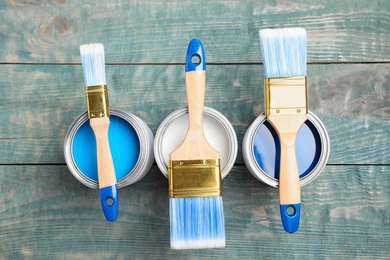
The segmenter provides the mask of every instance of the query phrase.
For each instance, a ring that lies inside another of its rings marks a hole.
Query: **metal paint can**
[[[220,152],[221,160],[221,173],[222,179],[227,176],[234,165],[237,156],[238,146],[237,137],[233,127],[226,117],[216,110],[205,106],[203,114],[203,124],[205,136],[210,145],[216,150]],[[177,148],[183,141],[187,132],[188,126],[188,108],[186,107],[174,111],[164,119],[158,128],[156,133],[154,147],[155,160],[161,172],[167,177],[168,171],[169,154]]]
[[[117,179],[118,188],[124,187],[135,183],[143,178],[149,171],[154,161],[153,150],[154,137],[152,132],[145,122],[136,116],[119,109],[111,108],[110,113],[109,142]],[[66,163],[70,171],[76,179],[88,187],[98,190],[96,154],[96,143],[93,131],[89,124],[87,111],[75,119],[66,133],[64,145],[64,154]]]
[[[272,126],[267,121],[264,113],[255,119],[248,129],[243,139],[242,150],[244,161],[248,169],[253,175],[257,179],[273,187],[278,187],[279,170],[280,144],[276,133]],[[318,117],[309,111],[307,120],[299,130],[296,142],[296,153],[300,177],[301,186],[307,185],[317,178],[326,165],[330,151],[330,141],[325,127]]]

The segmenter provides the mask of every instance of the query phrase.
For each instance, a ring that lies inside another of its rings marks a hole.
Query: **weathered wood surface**
[[[258,29],[273,27],[291,27],[298,26],[307,28],[309,37],[308,60],[312,62],[377,61],[389,61],[390,36],[388,30],[390,19],[390,2],[381,0],[377,1],[357,0],[352,1],[290,0],[264,1],[253,0],[243,1],[228,0],[212,1],[185,1],[177,0],[135,1],[119,0],[115,1],[17,0],[10,0],[0,4],[0,47],[0,62],[67,63],[79,63],[78,44],[101,41],[107,49],[107,61],[111,63],[163,63],[182,62],[186,51],[184,47],[192,37],[201,39],[207,51],[208,62],[227,63],[239,62],[244,63],[261,61],[258,36]]]
[[[10,0],[0,2],[0,130],[0,259],[138,259],[153,258],[226,259],[230,258],[249,259],[337,259],[362,258],[369,259],[390,258],[390,69],[390,1],[323,1],[317,0],[235,1],[231,0],[205,1],[123,1]],[[86,109],[84,89],[78,46],[83,43],[100,42],[105,44],[110,101],[111,105],[133,113],[143,119],[155,133],[162,120],[174,110],[185,105],[184,64],[187,45],[192,38],[199,38],[204,44],[208,63],[207,70],[206,105],[219,110],[233,123],[240,145],[246,129],[263,110],[263,71],[257,31],[263,28],[301,26],[308,30],[308,62],[309,107],[326,125],[331,141],[331,152],[327,167],[317,180],[302,189],[302,219],[299,231],[292,235],[285,233],[280,222],[277,190],[261,183],[251,176],[244,165],[240,149],[236,164],[223,183],[227,236],[227,248],[214,250],[173,251],[169,249],[169,227],[167,181],[155,165],[148,175],[137,184],[120,189],[120,216],[115,223],[105,222],[99,203],[98,192],[81,185],[69,172],[64,162],[63,151],[64,136],[71,122]]]
[[[73,119],[86,110],[85,93],[81,65],[66,66],[60,65],[1,65],[0,82],[3,87],[0,92],[0,120],[5,123],[0,125],[0,145],[5,148],[0,150],[0,163],[64,163],[62,146],[65,134]],[[309,99],[309,108],[326,124],[330,137],[332,151],[329,164],[382,164],[390,162],[390,64],[364,64],[328,65],[309,65],[308,71]],[[150,127],[154,133],[162,120],[176,109],[186,105],[184,70],[184,65],[158,65],[114,66],[107,66],[107,79],[111,106],[133,113],[143,119]],[[237,133],[241,152],[241,142],[247,128],[259,114],[263,112],[263,68],[259,65],[209,65],[207,69],[205,104],[218,110],[230,120]],[[236,162],[243,163],[241,155]]]
[[[227,244],[225,249],[209,250],[173,251],[169,249],[169,219],[167,185],[167,179],[154,167],[146,177],[136,184],[120,189],[120,214],[116,222],[110,223],[105,220],[99,204],[98,191],[87,188],[74,179],[68,171],[66,166],[0,166],[0,212],[1,216],[0,233],[3,238],[0,248],[5,259],[142,259],[181,259],[185,258],[200,259],[265,259],[286,257],[290,259],[325,259],[355,258],[369,256],[373,259],[389,259],[390,214],[389,210],[390,184],[389,166],[328,166],[317,180],[302,189],[302,215],[300,231],[292,235],[284,232],[279,219],[278,198],[277,189],[265,185],[258,181],[246,170],[245,166],[237,166],[223,181],[226,222]]]

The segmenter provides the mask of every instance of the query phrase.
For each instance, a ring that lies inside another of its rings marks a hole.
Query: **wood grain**
[[[289,0],[263,1],[251,0],[245,1],[223,0],[211,3],[205,0],[199,1],[162,0],[150,1],[133,1],[119,0],[108,3],[101,1],[52,1],[10,0],[0,4],[0,46],[0,62],[17,63],[79,63],[78,45],[98,41],[104,44],[106,52],[106,61],[110,63],[170,63],[183,62],[188,42],[193,38],[198,38],[204,43],[208,62],[219,63],[237,63],[260,62],[261,58],[258,37],[258,30],[266,28],[289,27],[306,27],[308,36],[308,62],[356,62],[389,61],[390,35],[390,2],[358,0],[353,1]]]
[[[296,152],[296,141],[299,130],[307,119],[307,115],[303,113],[301,114],[273,114],[267,115],[267,120],[274,128],[280,140],[280,158],[279,185],[280,203],[281,205],[292,204],[297,204],[301,202],[300,175],[298,168],[298,164]]]
[[[195,160],[216,159],[220,159],[220,153],[211,146],[204,135],[203,122],[203,112],[205,93],[206,71],[191,71],[186,73],[186,91],[188,111],[188,129],[185,138],[178,148],[170,153],[170,160],[174,161],[185,160]]]
[[[114,166],[108,139],[108,132],[110,123],[110,119],[107,117],[102,117],[98,118],[90,118],[90,124],[95,136],[96,142],[96,147],[98,170],[98,179],[99,189],[111,186],[117,184]]]
[[[227,245],[225,249],[205,250],[175,251],[169,249],[169,219],[167,186],[168,180],[154,167],[146,177],[136,184],[120,189],[121,199],[121,209],[117,221],[113,223],[105,221],[97,195],[98,191],[90,189],[82,185],[71,175],[66,166],[28,166],[0,166],[0,232],[4,238],[0,250],[4,259],[46,259],[50,258],[83,259],[87,258],[102,259],[112,258],[127,259],[159,259],[172,258],[221,259],[243,258],[256,259],[279,258],[283,257],[316,259],[331,258],[366,258],[385,259],[390,257],[388,242],[390,238],[389,211],[390,183],[390,166],[328,166],[315,182],[302,188],[302,200],[301,223],[299,231],[292,235],[285,232],[280,222],[278,199],[278,190],[261,183],[251,176],[244,166],[236,166],[223,182]]]
[[[0,239],[0,259],[305,259],[390,259],[390,217],[390,51],[390,1],[290,0],[257,1],[253,0],[183,1],[179,0],[125,1],[8,0],[0,2]],[[97,191],[83,186],[71,175],[64,163],[63,142],[68,127],[75,118],[86,110],[84,86],[79,54],[79,44],[101,41],[106,48],[107,74],[111,106],[133,113],[143,119],[154,132],[165,117],[176,109],[186,105],[184,73],[185,54],[189,42],[193,37],[202,40],[207,57],[207,80],[205,105],[219,110],[231,121],[237,134],[240,148],[245,130],[263,110],[263,72],[258,36],[260,28],[305,27],[308,34],[308,77],[309,109],[321,119],[329,132],[331,149],[328,165],[316,181],[302,188],[302,205],[300,230],[292,235],[285,233],[279,219],[278,190],[257,181],[245,168],[240,150],[235,167],[223,182],[227,245],[226,249],[173,251],[169,247],[168,182],[155,165],[145,178],[132,186],[121,189],[121,207],[117,221],[111,224],[105,220],[101,209]]]
[[[86,110],[85,97],[81,66],[27,65],[2,65],[0,72],[0,101],[0,120],[7,123],[0,124],[0,163],[64,163],[63,154],[63,142],[67,129],[75,118]],[[324,123],[330,135],[331,149],[329,164],[356,164],[390,163],[390,141],[390,64],[328,65],[308,65],[309,109],[315,113]],[[163,119],[177,108],[186,106],[184,65],[145,65],[141,66],[107,66],[107,79],[110,96],[110,105],[137,115],[147,123],[154,133]],[[210,65],[207,72],[205,105],[215,108],[226,116],[235,128],[241,149],[241,142],[247,128],[260,113],[264,111],[262,69],[261,65]],[[237,162],[243,164],[240,154]]]

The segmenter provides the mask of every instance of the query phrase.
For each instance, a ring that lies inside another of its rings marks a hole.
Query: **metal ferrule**
[[[208,197],[222,196],[221,176],[220,165],[220,159],[212,159],[210,160],[189,160],[169,161],[168,171],[169,189],[169,198],[185,198]]]
[[[288,114],[300,114],[304,113],[307,114],[308,112],[307,86],[306,77],[286,77],[282,78],[265,78],[264,84],[265,88],[265,115]]]
[[[108,94],[107,86],[105,85],[99,85],[97,86],[90,86],[86,87],[87,103],[88,113],[88,117],[91,118],[109,117],[110,113],[109,107]]]

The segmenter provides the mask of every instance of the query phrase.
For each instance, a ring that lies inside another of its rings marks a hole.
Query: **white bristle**
[[[80,46],[80,52],[85,84],[87,86],[106,85],[105,65],[104,46],[100,43],[94,43],[90,44],[84,44]]]
[[[171,248],[176,250],[187,249],[216,248],[225,247],[225,229],[223,207],[222,197],[191,198],[172,198],[169,200],[170,204],[170,226]]]
[[[306,76],[306,65],[307,45],[306,30],[302,28],[286,28],[282,29],[264,29],[259,31],[261,51],[262,53],[264,68],[264,78],[291,77]]]

